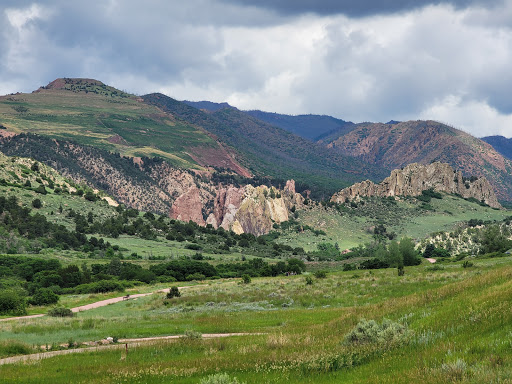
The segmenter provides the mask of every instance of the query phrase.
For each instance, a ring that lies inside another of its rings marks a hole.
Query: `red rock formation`
[[[202,204],[199,190],[196,186],[192,186],[186,193],[178,197],[174,202],[171,208],[170,213],[170,217],[179,220],[187,222],[191,220],[201,225],[205,225],[205,222],[203,218],[202,211],[203,204]]]

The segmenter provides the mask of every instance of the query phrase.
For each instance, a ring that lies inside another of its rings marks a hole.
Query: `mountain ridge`
[[[512,138],[507,138],[502,136],[496,135],[498,136],[487,136],[480,139],[491,145],[494,149],[507,158],[512,160]]]
[[[237,150],[246,160],[245,166],[253,172],[266,174],[275,178],[288,179],[293,179],[299,184],[307,181],[323,188],[313,195],[327,197],[339,188],[367,178],[378,179],[385,177],[387,171],[342,154],[331,151],[322,145],[314,143],[281,128],[266,123],[235,108],[228,108],[220,109],[215,112],[205,112],[162,94],[155,93],[142,96],[145,101],[160,108],[176,117],[194,125],[201,126],[224,142]]]
[[[371,123],[358,124],[355,129],[336,138],[331,137],[323,144],[348,156],[354,156],[373,164],[389,168],[400,168],[412,163],[428,164],[435,161],[445,162],[462,171],[465,176],[486,177],[496,190],[500,199],[508,201],[512,200],[512,162],[501,155],[489,144],[464,132],[438,122],[430,120],[424,121],[418,120],[393,124]]]

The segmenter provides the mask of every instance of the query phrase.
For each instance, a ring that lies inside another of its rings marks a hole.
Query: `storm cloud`
[[[323,15],[343,14],[349,16],[360,17],[381,14],[388,14],[400,12],[405,12],[431,5],[449,4],[457,8],[464,8],[477,5],[482,5],[487,7],[502,4],[503,0],[439,0],[435,1],[429,0],[360,0],[356,1],[352,0],[324,0],[320,1],[316,0],[223,0],[228,3],[239,4],[244,4],[248,6],[261,7],[268,9],[273,10],[282,14],[293,15],[304,13],[312,13]]]
[[[508,96],[512,85],[512,0],[498,1],[460,0],[456,1],[312,1],[190,0],[186,2],[157,0],[142,2],[131,0],[49,1],[15,1],[5,0],[0,11],[0,94],[22,91],[29,92],[59,77],[91,77],[135,94],[162,92],[178,99],[224,101],[243,109],[257,109],[290,114],[309,113],[326,114],[357,122],[420,119],[440,120],[480,136],[496,134],[512,137],[512,99]]]

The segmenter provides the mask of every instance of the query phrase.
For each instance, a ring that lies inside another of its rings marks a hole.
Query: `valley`
[[[163,383],[236,383],[311,383],[508,382],[512,376],[511,334],[512,218],[511,210],[512,164],[504,155],[503,141],[499,150],[481,140],[437,122],[352,123],[326,116],[309,115],[291,116],[239,110],[226,104],[182,102],[161,94],[134,96],[95,80],[60,78],[30,94],[11,94],[0,98],[0,383]],[[31,360],[29,354],[50,353],[51,357]]]

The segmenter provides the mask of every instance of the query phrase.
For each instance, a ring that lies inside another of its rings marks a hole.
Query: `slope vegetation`
[[[306,183],[311,187],[314,197],[327,197],[329,192],[367,178],[376,179],[382,179],[386,172],[379,168],[371,166],[357,159],[351,158],[302,138],[275,126],[268,124],[234,108],[226,108],[210,113],[200,110],[161,94],[151,94],[142,97],[147,102],[153,104],[190,124],[202,127],[226,143],[237,149],[245,159],[245,165],[257,174],[262,174],[284,179],[296,179],[300,191],[300,185]]]
[[[489,144],[497,151],[505,157],[512,160],[512,139],[501,136],[489,136],[487,137],[483,137],[482,140]]]
[[[333,131],[347,130],[348,131],[356,125],[351,122],[349,122],[329,116],[323,115],[297,115],[297,116],[274,113],[265,112],[257,110],[252,110],[250,111],[246,111],[246,113],[269,124],[279,127],[302,137],[307,138],[312,140],[316,140]]]
[[[9,156],[30,157],[53,167],[67,177],[77,183],[83,183],[97,189],[103,190],[120,202],[132,208],[160,213],[168,213],[175,198],[197,184],[203,186],[203,193],[208,194],[209,186],[200,182],[199,178],[192,173],[171,167],[168,163],[160,159],[143,158],[138,160],[137,165],[131,158],[123,157],[101,149],[68,141],[51,139],[43,136],[22,134],[9,138],[1,138],[0,142],[3,153]]]
[[[201,128],[191,126],[156,108],[145,103],[140,98],[123,92],[92,79],[65,79],[58,79],[30,94],[17,94],[0,97],[0,124],[5,128],[0,131],[14,133],[36,133],[59,139],[71,139],[79,143],[92,145],[106,150],[115,151],[127,156],[158,156],[177,166],[189,168],[201,168],[201,166],[220,166],[241,171],[231,154]],[[203,150],[193,150],[199,147]]]

